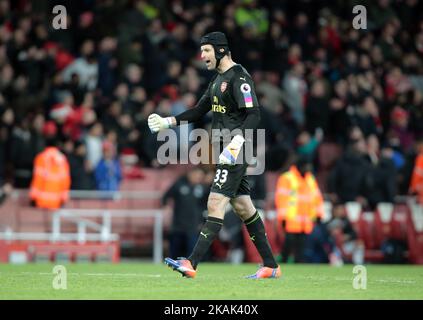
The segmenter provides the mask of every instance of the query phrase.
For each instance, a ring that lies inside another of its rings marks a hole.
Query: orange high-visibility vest
[[[412,175],[410,186],[410,191],[415,192],[417,193],[418,201],[419,203],[423,204],[423,154],[419,154],[416,159],[415,164]]]
[[[308,172],[303,178],[295,166],[291,166],[290,169],[279,177],[277,184],[275,196],[275,201],[277,212],[278,223],[280,224],[285,220],[285,230],[289,233],[303,233],[310,234],[313,228],[313,222],[315,218],[323,215],[323,198],[316,182],[312,174]]]
[[[69,198],[70,180],[70,175],[69,164],[65,156],[55,147],[47,147],[45,150],[37,155],[34,162],[34,170],[30,190],[30,198],[35,201],[37,207],[49,209],[57,209]]]

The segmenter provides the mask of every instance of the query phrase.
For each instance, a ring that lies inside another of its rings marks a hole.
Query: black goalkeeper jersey
[[[198,102],[195,108],[188,110],[177,116],[175,118],[178,125],[184,121],[191,122],[197,121],[209,111],[213,111],[212,124],[212,142],[216,141],[225,142],[231,136],[244,133],[246,129],[255,129],[259,120],[259,106],[253,82],[248,72],[240,64],[236,64],[223,73],[217,73],[210,83],[207,89]],[[237,132],[236,128],[242,130],[243,133]]]
[[[210,83],[206,91],[198,104],[207,104],[213,113],[212,122],[212,129],[228,129],[231,131],[237,128],[241,128],[247,115],[246,108],[256,108],[259,106],[253,82],[249,73],[241,65],[237,64],[232,67],[222,74],[217,74]]]

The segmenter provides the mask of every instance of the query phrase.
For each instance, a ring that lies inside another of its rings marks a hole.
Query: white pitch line
[[[399,283],[410,284],[414,284],[417,282],[413,280],[409,280],[393,279],[377,279],[375,281],[380,282],[384,282]]]
[[[101,276],[120,277],[118,276],[125,277],[161,277],[161,275],[159,274],[150,274],[130,273],[74,273],[68,272],[67,275],[78,276]],[[21,274],[30,275],[50,275],[48,276],[54,275],[53,273],[43,272],[38,273],[36,272],[21,272]]]

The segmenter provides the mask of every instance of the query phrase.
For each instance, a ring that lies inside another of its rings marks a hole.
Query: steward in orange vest
[[[422,206],[423,204],[423,139],[420,139],[417,143],[417,150],[418,154],[416,158],[412,176],[409,191],[410,189],[410,193],[418,195],[417,196],[417,200]]]
[[[71,180],[70,179],[70,174],[69,163],[65,156],[58,148],[54,146],[54,138],[49,138],[47,141],[47,147],[35,157],[33,176],[30,189],[30,198],[34,201],[36,206],[40,208],[51,209],[56,209],[61,207],[68,199]]]
[[[291,166],[289,170],[281,175],[277,182],[275,197],[275,203],[277,211],[277,217],[278,225],[281,226],[285,233],[285,240],[282,252],[282,257],[285,263],[289,255],[293,253],[295,262],[299,262],[303,261],[302,255],[306,236],[312,232],[315,219],[323,217],[323,198],[317,183],[311,171],[311,164],[305,159],[299,159],[296,164]]]

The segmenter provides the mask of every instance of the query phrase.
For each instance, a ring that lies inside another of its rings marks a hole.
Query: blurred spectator
[[[348,91],[348,82],[344,79],[340,79],[334,83],[334,92],[329,102],[329,106],[330,110],[329,115],[329,126],[328,130],[330,136],[334,138],[336,142],[344,144],[347,139],[347,130],[350,126],[350,121],[348,116],[347,109],[349,102],[350,98],[350,94]]]
[[[379,202],[386,202],[393,203],[396,192],[396,169],[393,161],[380,152],[379,141],[376,135],[372,135],[367,138],[367,158],[369,165],[369,171],[367,179],[369,184],[366,196],[371,210],[375,210]]]
[[[397,138],[401,147],[403,151],[407,152],[410,151],[414,141],[414,137],[412,132],[408,131],[409,115],[407,111],[397,105],[393,110],[391,114],[392,122],[391,130],[390,132],[393,136]]]
[[[305,69],[304,63],[299,62],[292,66],[290,70],[286,75],[283,81],[283,88],[286,93],[286,102],[291,110],[293,117],[298,125],[301,126],[303,125],[305,120],[304,107],[304,97],[307,92],[307,84],[304,79]]]
[[[13,127],[14,118],[14,114],[12,109],[8,108],[9,109],[0,109],[0,150],[3,150],[0,153],[0,180],[4,180],[6,176],[7,172],[7,168],[10,161],[11,139],[10,138]]]
[[[136,148],[137,154],[141,161],[144,166],[158,168],[159,164],[157,160],[157,151],[159,147],[159,143],[156,138],[156,136],[152,134],[148,126],[147,122],[147,118],[149,114],[153,111],[155,106],[153,102],[149,102],[145,104],[145,105],[136,116],[137,120],[137,128],[140,133],[140,137],[137,144]]]
[[[162,204],[167,205],[169,200],[173,199],[173,213],[170,233],[169,237],[170,245],[170,255],[172,258],[185,257],[192,251],[196,243],[199,232],[204,221],[202,212],[206,209],[202,201],[206,192],[203,185],[204,173],[200,167],[195,167],[185,175],[179,178],[165,193],[162,199]]]
[[[3,184],[0,180],[0,207],[1,205],[11,193],[13,189],[11,184],[9,183],[7,183]]]
[[[329,101],[328,101],[324,82],[321,80],[316,80],[312,85],[309,99],[308,99],[305,111],[307,127],[308,132],[313,133],[318,127],[326,134],[328,129],[329,113]]]
[[[356,233],[346,214],[346,211],[344,205],[339,203],[334,203],[332,211],[332,219],[328,222],[327,227],[331,234],[335,240],[336,245],[342,254],[342,259],[347,261],[351,259],[350,261],[355,265],[362,265],[364,262],[364,249],[365,251],[364,243],[358,238]]]
[[[57,123],[63,125],[67,119],[71,114],[73,112],[74,102],[74,97],[71,92],[67,91],[62,91],[60,94],[59,102],[53,105],[49,113],[49,117]]]
[[[322,129],[318,128],[317,128],[315,133],[313,137],[306,131],[304,131],[300,133],[297,139],[297,154],[302,157],[309,159],[309,161],[313,161],[318,147],[323,138],[323,133]]]
[[[109,141],[105,140],[102,145],[103,152],[103,156],[96,166],[94,172],[96,182],[97,190],[104,191],[118,191],[122,177],[122,172],[120,163],[116,156],[116,146]]]
[[[130,91],[131,91],[136,87],[142,86],[144,85],[143,80],[143,73],[144,71],[139,65],[135,64],[131,64],[127,66],[125,74],[125,82],[129,90]]]
[[[129,113],[124,113],[119,115],[118,119],[118,126],[116,132],[119,151],[126,149],[134,149],[139,137],[139,131],[135,127],[133,119]]]
[[[99,48],[98,65],[98,88],[100,89],[101,95],[110,98],[117,81],[117,76],[118,60],[116,56],[117,44],[117,39],[113,37],[106,37],[101,40]]]
[[[85,141],[87,150],[87,158],[90,168],[94,169],[102,158],[103,154],[102,142],[103,138],[103,125],[99,122],[95,122],[89,127],[89,131],[85,137]]]
[[[40,150],[36,150],[34,144],[34,136],[30,129],[30,125],[28,117],[26,117],[17,119],[18,126],[13,129],[11,136],[11,154],[10,159],[13,164],[14,180],[14,188],[28,188],[30,185],[32,177],[33,166],[33,162],[36,155]]]
[[[87,158],[86,145],[81,141],[69,141],[72,145],[70,152],[67,156],[70,165],[71,179],[71,190],[91,190],[95,189],[95,184],[93,174],[93,170],[89,164]]]
[[[45,136],[46,134],[44,130],[46,122],[44,115],[40,113],[37,113],[33,115],[32,120],[31,130],[33,135],[33,142],[35,150],[40,151],[44,149],[45,147]]]
[[[235,20],[238,25],[243,27],[247,26],[252,28],[255,36],[263,35],[267,32],[269,23],[268,20],[268,12],[262,7],[258,7],[259,3],[257,0],[243,0],[240,7],[235,10]]]
[[[351,121],[353,125],[359,127],[363,133],[365,137],[378,133],[377,123],[376,122],[378,118],[378,110],[372,97],[368,97],[362,100],[359,105],[355,108],[355,112],[351,117]]]
[[[194,128],[194,124],[192,123],[190,124],[185,124],[173,129],[176,133],[178,140],[178,149],[181,154],[187,154],[189,151],[189,147],[193,143],[189,141],[189,137],[191,132]],[[195,107],[195,97],[192,93],[187,93],[172,103],[171,108],[171,115],[174,116],[194,107]]]
[[[369,165],[365,159],[366,145],[364,138],[360,138],[352,141],[344,155],[337,162],[335,166],[332,170],[328,179],[328,184],[327,189],[333,202],[339,202],[344,203],[348,201],[359,201],[364,206],[368,205],[366,198],[368,187],[368,183]]]
[[[334,253],[335,249],[334,241],[332,236],[328,230],[326,224],[323,224],[319,218],[316,222],[312,231],[305,241],[304,252],[305,262],[310,263],[327,263],[331,262],[331,257]]]
[[[273,113],[279,113],[278,106],[283,104],[284,99],[284,95],[282,90],[279,86],[280,81],[278,73],[269,71],[264,74],[264,79],[261,78],[261,73],[256,72],[255,77],[255,81],[257,84],[257,92],[263,95],[267,102],[264,106]]]
[[[415,137],[422,137],[423,135],[423,89],[422,91],[416,90],[414,90],[410,108],[410,121],[409,123],[410,129],[414,134]]]
[[[95,90],[97,86],[98,78],[98,66],[97,59],[95,51],[95,43],[91,40],[85,40],[81,46],[81,56],[75,60],[69,65],[66,68],[63,72],[63,77],[66,82],[70,81],[73,74],[77,75],[79,79],[79,86],[88,90]]]
[[[46,139],[46,148],[36,156],[34,163],[34,175],[31,182],[30,191],[30,198],[36,207],[53,210],[61,207],[69,198],[69,193],[71,182],[69,164],[65,156],[56,146],[57,142],[55,137],[57,129],[53,124],[48,122],[45,129]]]
[[[391,19],[395,17],[396,17],[395,11],[393,9],[390,5],[391,0],[378,0],[373,3],[372,4],[369,11],[369,15],[371,19],[372,23],[372,29],[380,29],[387,22]]]
[[[88,127],[96,121],[96,114],[93,109],[94,105],[94,99],[92,93],[89,92],[84,95],[83,100],[80,106],[73,106],[72,110],[67,116],[64,121],[62,132],[65,137],[69,137],[74,141],[78,140],[82,138],[84,128]]]

